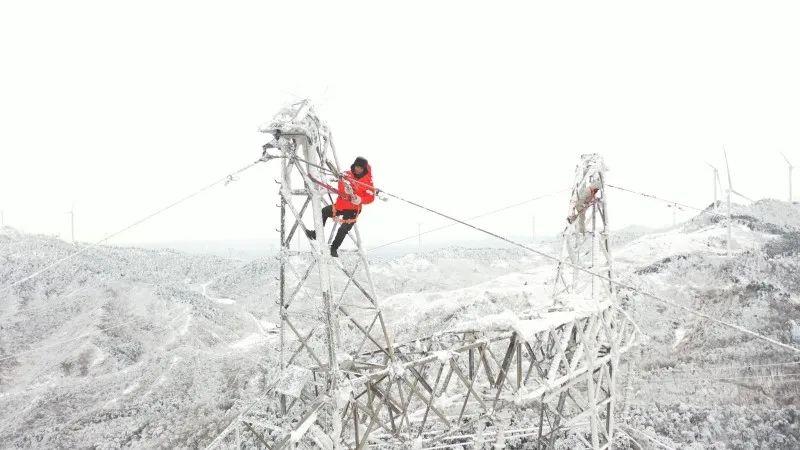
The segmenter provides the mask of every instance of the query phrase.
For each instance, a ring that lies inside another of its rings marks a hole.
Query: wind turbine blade
[[[725,159],[726,169],[729,187],[732,190],[731,176],[730,171],[728,159],[726,150],[723,144],[723,150]]]
[[[750,201],[751,202],[755,202],[752,199],[734,190],[731,190],[732,193],[737,195],[746,200]]]
[[[786,156],[783,152],[780,152],[780,153],[786,162],[789,166],[789,167],[793,167],[793,166]]]

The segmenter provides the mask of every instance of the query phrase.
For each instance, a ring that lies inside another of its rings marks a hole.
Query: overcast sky
[[[458,216],[467,217],[570,186],[579,154],[598,151],[607,159],[609,182],[702,207],[713,197],[709,161],[723,169],[722,145],[729,150],[734,188],[754,198],[788,198],[787,171],[780,150],[800,165],[800,9],[796,2],[520,2],[504,7],[498,2],[362,2],[82,2],[7,1],[0,3],[0,200],[6,223],[23,230],[68,235],[68,209],[75,203],[77,238],[93,241],[258,158],[265,138],[256,129],[286,103],[309,96],[333,131],[342,162],[362,154],[371,161],[379,187]],[[128,232],[112,242],[272,238],[278,223],[276,165],[253,168],[232,185],[216,188]],[[359,221],[368,241],[377,244],[444,222],[394,200],[369,206]],[[534,214],[540,234],[555,233],[566,217],[566,193],[477,221],[503,234],[529,235]],[[672,211],[660,203],[612,191],[609,200],[612,229],[632,224],[671,225]],[[453,228],[437,239],[467,238],[475,232]]]

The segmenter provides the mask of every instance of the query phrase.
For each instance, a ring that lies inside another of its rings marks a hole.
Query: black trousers
[[[350,230],[352,229],[354,222],[350,223],[341,223],[334,239],[330,247],[335,250],[339,248]],[[341,210],[343,211],[336,210],[336,216],[342,216],[343,219],[352,220],[356,218],[358,214],[358,211],[350,210]],[[322,211],[323,227],[327,220],[327,219],[333,217],[333,207],[330,205],[323,208]]]

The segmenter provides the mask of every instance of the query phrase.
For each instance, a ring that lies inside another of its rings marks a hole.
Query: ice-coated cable
[[[535,197],[509,205],[471,217],[465,220],[472,220],[485,217],[533,202],[541,199],[560,194],[569,190],[568,188]],[[372,251],[391,245],[405,241],[418,238],[418,236],[424,235],[454,226],[455,222],[412,235],[376,246],[369,249],[366,251]]]
[[[607,276],[597,273],[566,260],[562,260],[557,257],[531,247],[449,215],[387,191],[379,189],[384,194],[403,202],[458,223],[513,245],[537,254],[553,261],[567,265],[588,274],[607,281],[617,286],[640,294],[645,297],[677,308],[720,325],[730,328],[790,351],[800,354],[800,348],[785,344],[736,324],[729,323],[693,309],[662,298],[656,295],[619,281],[614,280]],[[291,157],[327,172],[334,173],[328,169],[297,157]]]
[[[675,450],[675,448],[668,445],[662,441],[651,435],[645,432],[636,429],[629,426],[620,424],[619,426],[628,430],[632,431],[658,445],[669,450]]]
[[[669,200],[649,194],[629,189],[611,184],[606,184],[608,187],[632,194],[638,195],[666,203],[697,211],[703,214],[725,218],[727,218],[727,215],[713,212],[706,209],[696,207],[679,202]]]
[[[141,224],[166,211],[206,191],[219,184],[224,183],[231,177],[239,174],[253,167],[266,159],[262,158],[226,175],[219,179],[155,211],[125,227],[119,230],[109,234],[97,241],[49,264],[43,268],[31,274],[13,282],[3,288],[0,289],[0,294],[9,292],[13,287],[30,280],[55,267],[82,254],[119,235]]]

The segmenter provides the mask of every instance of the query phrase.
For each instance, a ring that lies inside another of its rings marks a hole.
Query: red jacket
[[[360,211],[362,205],[372,203],[375,197],[375,189],[373,185],[371,167],[367,165],[365,174],[358,178],[350,171],[346,171],[340,179],[338,185],[338,197],[335,203],[335,207],[337,211],[350,210]],[[352,188],[353,193],[361,198],[361,205],[356,205],[350,201],[350,196],[344,183],[348,183]]]

